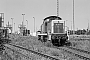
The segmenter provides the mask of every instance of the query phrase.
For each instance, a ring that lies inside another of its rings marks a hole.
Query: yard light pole
[[[34,19],[34,33],[35,31],[35,17],[33,17]]]
[[[14,24],[14,33],[15,31],[15,22]]]
[[[11,34],[13,31],[13,19],[15,18],[11,18],[12,22],[12,27]]]
[[[22,14],[23,16],[23,26],[24,24],[24,15],[26,14]]]
[[[28,28],[28,20],[26,20],[27,22],[27,30]]]
[[[71,32],[72,30],[72,20],[71,22]]]

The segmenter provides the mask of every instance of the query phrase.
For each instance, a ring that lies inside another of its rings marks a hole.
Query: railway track
[[[9,49],[19,53],[25,56],[26,57],[28,56],[26,56],[23,54],[9,47],[11,46],[15,47],[19,49],[20,49],[31,52],[32,53],[45,58],[47,59],[56,60],[60,60],[58,59],[48,55],[44,54],[31,50],[28,49],[23,47],[10,44],[4,46],[7,47]],[[28,57],[28,58],[29,58],[30,57]]]
[[[56,49],[62,50],[75,56],[80,58],[84,60],[90,60],[90,52],[78,49],[71,47],[61,47],[63,48],[58,48]],[[36,52],[32,50],[26,49],[28,48],[23,48],[23,47],[10,44],[9,45],[22,49],[30,52],[36,54],[45,58],[48,58],[54,60],[60,60],[53,57],[43,54],[42,54],[38,52]],[[10,47],[7,48],[11,49]],[[12,50],[13,50],[14,49],[12,49]],[[27,57],[27,56],[26,55],[26,57]],[[28,56],[28,58],[29,58],[29,57]]]
[[[81,59],[86,60],[90,60],[90,52],[79,49],[78,49],[71,47],[57,47],[57,49],[62,50],[75,56]]]

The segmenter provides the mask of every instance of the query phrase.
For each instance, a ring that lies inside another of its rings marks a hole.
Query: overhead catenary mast
[[[59,16],[59,0],[57,0],[57,16]]]
[[[75,29],[74,18],[74,0],[73,1],[73,35],[75,33]]]

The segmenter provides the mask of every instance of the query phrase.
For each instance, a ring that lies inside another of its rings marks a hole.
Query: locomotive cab
[[[68,36],[66,32],[65,31],[65,21],[63,20],[52,20],[52,29],[51,33],[52,31],[51,36],[51,40],[53,45],[58,45],[56,46],[65,45],[68,39]]]

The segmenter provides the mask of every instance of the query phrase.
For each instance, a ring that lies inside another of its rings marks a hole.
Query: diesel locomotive
[[[42,23],[41,28],[39,32],[40,32],[38,35],[38,40],[40,40],[44,42],[50,41],[54,46],[59,46],[70,45],[71,43],[69,41],[68,35],[65,30],[65,22],[66,21],[62,20],[63,19],[57,16],[48,16],[50,17],[46,17],[43,21],[43,25]]]

